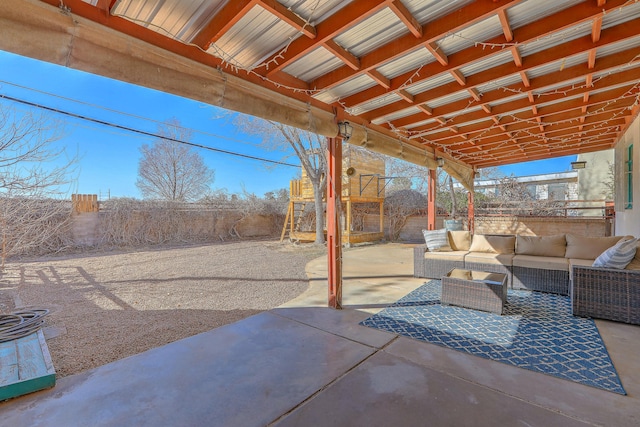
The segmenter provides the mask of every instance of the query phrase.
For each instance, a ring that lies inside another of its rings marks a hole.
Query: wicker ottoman
[[[502,314],[507,297],[507,275],[500,273],[495,273],[483,272],[454,268],[442,278],[442,290],[441,303],[447,305],[453,305],[477,310],[486,311]]]

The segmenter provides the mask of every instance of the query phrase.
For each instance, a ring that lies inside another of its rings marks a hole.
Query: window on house
[[[625,209],[631,209],[633,206],[633,143],[627,149],[627,158],[625,162],[626,189],[625,196]]]
[[[548,199],[551,200],[565,200],[566,188],[566,184],[558,183],[560,184],[549,184],[548,189]]]

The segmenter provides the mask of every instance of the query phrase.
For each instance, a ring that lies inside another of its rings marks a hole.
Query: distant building
[[[578,200],[578,171],[570,171],[548,174],[516,177],[512,177],[519,183],[524,184],[527,191],[534,197],[539,200]],[[500,180],[479,180],[474,183],[476,191],[486,194],[499,195]]]

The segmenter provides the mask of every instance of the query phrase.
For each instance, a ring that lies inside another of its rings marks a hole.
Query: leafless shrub
[[[418,191],[410,190],[399,190],[388,195],[385,201],[385,213],[387,217],[389,237],[393,240],[397,240],[402,229],[409,217],[425,211],[427,206],[427,200],[425,196]]]
[[[0,197],[0,223],[2,243],[2,268],[7,256],[38,255],[58,252],[73,246],[69,229],[70,225],[70,215],[71,209],[70,202],[52,199],[38,199],[22,197],[12,198]]]

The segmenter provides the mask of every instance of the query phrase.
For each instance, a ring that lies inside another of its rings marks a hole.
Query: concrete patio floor
[[[344,254],[344,311],[327,309],[326,260],[322,258],[307,264],[311,287],[305,294],[276,309],[73,376],[60,379],[54,388],[0,403],[0,425],[17,426],[413,426],[421,425],[438,426],[640,426],[640,327],[611,322],[596,321],[628,396],[623,396],[361,326],[357,323],[421,285],[425,280],[412,278],[412,245],[386,244],[353,249]]]

